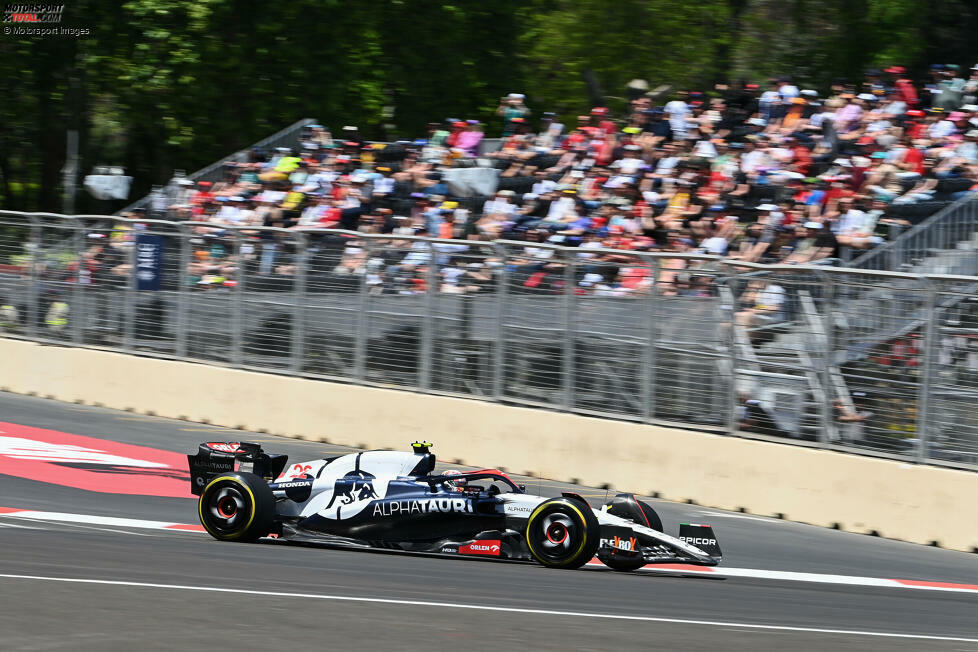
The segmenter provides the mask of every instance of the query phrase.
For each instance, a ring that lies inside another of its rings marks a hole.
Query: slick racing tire
[[[556,568],[577,568],[585,564],[593,558],[600,543],[600,527],[597,519],[590,508],[583,503],[565,498],[554,498],[541,503],[531,514],[527,520],[526,539],[529,551],[534,559],[545,566]]]
[[[251,473],[226,473],[213,478],[204,488],[199,499],[199,514],[201,522],[207,532],[216,539],[225,541],[252,542],[268,534],[272,529],[275,512],[275,498],[267,483],[262,479]]]
[[[607,558],[601,560],[605,565],[615,571],[626,572],[633,571],[643,567],[647,563],[640,557],[636,559],[616,558]]]

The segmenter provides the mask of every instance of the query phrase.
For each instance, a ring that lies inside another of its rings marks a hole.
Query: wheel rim
[[[548,543],[554,546],[561,546],[567,542],[569,531],[567,526],[563,519],[558,518],[554,516],[549,516],[544,522],[544,528]]]
[[[543,557],[554,562],[561,562],[573,556],[581,542],[582,533],[580,524],[569,515],[561,511],[556,511],[543,515],[533,529],[536,533],[534,547],[538,549],[538,553]]]
[[[232,533],[246,523],[249,511],[248,502],[241,490],[230,484],[219,487],[208,496],[205,505],[205,509],[201,511],[207,518],[209,526],[221,533]]]

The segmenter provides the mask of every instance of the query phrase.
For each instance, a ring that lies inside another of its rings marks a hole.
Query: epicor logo
[[[700,538],[694,537],[679,537],[682,541],[696,545],[717,545],[717,540],[715,539]]]

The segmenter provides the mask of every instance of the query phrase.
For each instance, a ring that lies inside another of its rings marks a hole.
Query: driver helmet
[[[446,480],[444,484],[449,491],[454,491],[459,492],[463,491],[463,488],[467,481],[464,477],[459,477],[458,479],[452,480]],[[445,471],[443,475],[448,476],[461,476],[462,472],[455,469],[450,469]]]

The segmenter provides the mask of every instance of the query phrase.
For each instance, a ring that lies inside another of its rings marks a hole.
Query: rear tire
[[[538,505],[527,520],[526,541],[531,556],[542,565],[554,568],[577,568],[585,564],[593,558],[600,543],[600,526],[590,507],[579,502],[565,498],[553,498]]]
[[[216,539],[225,541],[252,542],[268,534],[272,529],[275,513],[275,498],[267,483],[261,478],[251,473],[226,473],[213,478],[204,488],[199,498],[198,509],[201,522],[207,532]]]

